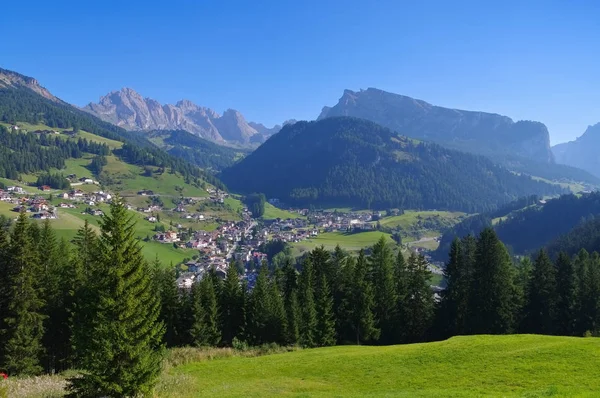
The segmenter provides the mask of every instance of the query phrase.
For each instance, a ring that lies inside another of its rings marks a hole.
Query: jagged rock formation
[[[600,177],[600,156],[598,149],[600,146],[600,123],[587,127],[583,135],[572,141],[556,145],[552,147],[553,152],[557,162],[558,163],[580,168]]]
[[[221,115],[209,108],[199,106],[188,100],[182,100],[173,105],[169,104],[163,105],[155,100],[143,97],[133,89],[125,88],[112,92],[101,98],[99,103],[91,103],[87,105],[83,109],[111,123],[130,130],[184,130],[204,138],[219,142],[229,142],[246,144],[250,143],[261,142],[273,132],[279,131],[279,126],[269,129],[262,125],[247,122],[242,114],[230,108]],[[263,131],[259,131],[256,127],[260,127]]]

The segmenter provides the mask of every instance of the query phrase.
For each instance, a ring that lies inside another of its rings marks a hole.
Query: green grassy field
[[[360,249],[372,246],[384,235],[390,244],[395,244],[390,235],[379,231],[367,231],[369,232],[351,233],[334,232],[328,233],[323,233],[311,239],[292,244],[296,255],[300,255],[317,247],[323,246],[328,250],[332,250],[339,244],[340,247],[346,250],[354,252],[359,251]]]
[[[383,226],[392,228],[399,227],[405,229],[409,229],[420,221],[424,221],[428,219],[439,219],[440,222],[453,223],[457,222],[466,215],[466,213],[458,212],[436,211],[420,211],[406,210],[403,215],[382,218],[379,223]]]
[[[297,213],[291,212],[277,208],[269,203],[265,203],[265,210],[264,214],[262,218],[267,220],[280,218],[283,219],[290,219],[303,218],[303,216]]]
[[[526,335],[508,336],[475,336],[457,337],[442,342],[384,347],[344,346],[299,351],[253,358],[236,357],[195,363],[171,369],[163,378],[168,388],[159,395],[165,397],[254,397],[277,396],[312,397],[350,396],[381,397],[479,397],[483,396],[504,397],[600,397],[600,385],[597,378],[597,364],[600,357],[600,339]]]

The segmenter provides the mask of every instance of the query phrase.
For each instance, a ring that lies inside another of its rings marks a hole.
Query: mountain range
[[[600,177],[600,155],[598,151],[600,147],[600,123],[587,127],[583,135],[572,141],[556,145],[552,147],[553,152],[557,162],[575,167],[580,168]]]
[[[131,88],[124,88],[118,91],[114,91],[100,98],[99,103],[90,103],[82,109],[108,122],[129,130],[141,130],[145,131],[158,130],[184,130],[203,138],[222,143],[255,144],[260,143],[279,130],[282,126],[275,126],[270,129],[259,123],[247,122],[241,113],[233,109],[228,109],[222,115],[209,108],[199,106],[188,100],[178,101],[175,105],[169,104],[161,104],[157,101],[143,96]]]
[[[317,120],[334,116],[351,116],[370,120],[406,136],[435,142],[450,148],[486,155],[495,158],[501,158],[507,155],[515,155],[526,158],[532,158],[544,163],[554,163],[554,157],[551,150],[548,130],[543,123],[528,121],[515,122],[509,117],[496,114],[445,108],[433,105],[421,100],[373,88],[357,91],[346,90],[334,107],[324,107]]]
[[[230,188],[243,193],[261,192],[293,205],[308,206],[374,208],[410,208],[459,210],[472,213],[494,208],[524,195],[533,194],[556,194],[564,191],[557,186],[536,181],[527,176],[514,174],[484,157],[448,149],[435,144],[415,141],[367,120],[349,117],[329,117],[318,121],[300,122],[286,126],[249,155],[221,173],[220,177]]]

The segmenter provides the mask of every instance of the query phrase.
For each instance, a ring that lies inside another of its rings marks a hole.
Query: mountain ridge
[[[600,144],[600,123],[588,126],[584,133],[575,140],[553,146],[552,150],[558,163],[580,168],[600,177],[600,158],[597,154],[596,149]]]
[[[226,142],[248,144],[263,142],[267,137],[279,131],[280,125],[269,128],[261,124],[246,121],[243,115],[235,109],[228,109],[221,115],[212,109],[198,105],[187,99],[180,100],[174,104],[162,104],[152,98],[144,97],[135,90],[125,87],[120,90],[111,92],[101,97],[98,103],[91,102],[82,109],[106,121],[127,129],[147,131],[156,130],[184,130],[201,137],[218,142]]]
[[[484,157],[452,150],[427,142],[417,142],[367,120],[349,117],[334,117],[310,122],[303,121],[287,126],[242,160],[221,173],[221,177],[228,186],[243,193],[262,192],[292,205],[307,206],[376,208],[381,209],[398,207],[408,209],[420,208],[458,210],[474,213],[503,204],[522,196],[532,194],[557,194],[563,190],[545,183],[541,184],[527,176],[516,175]]]
[[[434,105],[422,100],[373,88],[367,88],[366,90],[354,91],[346,89],[336,105],[324,107],[316,120],[334,116],[352,116],[370,120],[399,133],[413,138],[429,140],[450,148],[495,157],[500,157],[510,154],[528,158],[535,157],[538,161],[550,164],[554,163],[554,157],[550,148],[549,134],[545,125],[539,122],[527,121],[513,121],[510,117],[492,113],[446,108]]]

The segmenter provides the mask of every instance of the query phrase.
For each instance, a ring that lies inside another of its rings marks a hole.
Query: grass
[[[295,254],[300,255],[317,247],[323,246],[328,250],[333,250],[338,244],[343,249],[355,252],[374,245],[383,235],[390,244],[395,244],[390,235],[379,231],[369,231],[367,232],[351,233],[335,232],[323,233],[311,239],[300,242],[292,245],[296,250]]]
[[[281,219],[291,219],[301,218],[305,217],[300,214],[277,208],[269,203],[265,203],[265,210],[264,214],[262,218],[267,220],[280,218]]]
[[[419,221],[424,221],[430,219],[438,219],[442,222],[451,223],[456,223],[466,215],[466,213],[459,212],[437,211],[420,211],[406,210],[403,215],[382,218],[379,223],[385,227],[394,228],[399,227],[403,229],[408,229],[419,223]]]
[[[158,395],[165,397],[262,397],[273,396],[328,397],[332,396],[399,397],[533,397],[564,396],[595,397],[600,395],[600,385],[597,381],[597,364],[600,357],[600,339],[526,335],[506,336],[473,336],[457,337],[441,342],[383,347],[343,346],[307,350],[250,358],[235,357],[194,363],[174,368],[163,375],[163,380],[171,380],[170,386]]]

